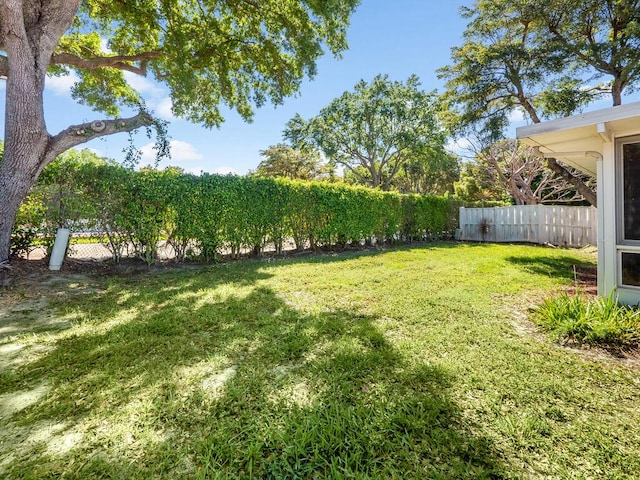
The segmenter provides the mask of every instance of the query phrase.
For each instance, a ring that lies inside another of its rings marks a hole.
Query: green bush
[[[35,190],[23,201],[18,211],[15,226],[11,232],[10,253],[11,257],[22,255],[28,255],[36,243],[41,226],[44,224],[46,216],[46,210],[42,193]]]
[[[564,341],[568,340],[583,343],[604,346],[612,346],[626,348],[638,347],[640,343],[640,309],[619,304],[616,297],[612,293],[608,298],[600,297],[588,300],[581,295],[571,296],[563,293],[557,297],[547,300],[533,311],[533,320],[545,330],[552,333],[557,340]]]
[[[158,244],[163,239],[173,248],[178,262],[195,255],[206,261],[214,260],[224,249],[236,257],[245,250],[259,256],[268,245],[281,253],[285,239],[292,238],[297,248],[342,248],[351,245],[432,239],[453,233],[457,219],[458,204],[445,197],[406,195],[341,184],[247,177],[210,175],[193,176],[175,168],[134,171],[108,161],[85,161],[75,158],[58,160],[45,169],[34,192],[23,206],[24,214],[15,225],[16,251],[28,249],[37,233],[47,236],[59,226],[94,231],[109,249],[115,261],[132,252],[148,263],[156,261]],[[27,219],[27,212],[40,212],[41,218]]]

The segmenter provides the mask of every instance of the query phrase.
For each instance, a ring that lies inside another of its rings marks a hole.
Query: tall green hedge
[[[25,241],[19,232],[39,230],[41,238],[47,238],[59,226],[69,227],[73,231],[93,231],[110,250],[115,260],[132,253],[150,263],[156,259],[158,242],[164,239],[174,248],[178,261],[192,255],[211,261],[224,251],[236,256],[246,250],[259,255],[266,247],[281,252],[287,239],[291,239],[298,250],[373,243],[406,242],[450,235],[455,228],[458,214],[456,202],[446,197],[406,195],[338,184],[204,174],[200,176],[186,174],[177,169],[132,171],[116,164],[102,163],[74,163],[63,166],[54,165],[43,174],[41,180],[23,206],[13,235],[23,248]]]

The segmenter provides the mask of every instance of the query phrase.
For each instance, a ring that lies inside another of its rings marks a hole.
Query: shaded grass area
[[[282,261],[227,264],[196,270],[95,280],[59,288],[48,304],[58,322],[70,328],[34,328],[30,333],[5,337],[2,345],[20,345],[20,359],[0,375],[0,472],[7,478],[523,478],[550,476],[562,478],[634,478],[640,469],[638,421],[639,379],[636,373],[588,361],[516,332],[511,313],[528,309],[524,299],[550,294],[569,282],[574,265],[587,265],[594,260],[581,252],[522,246],[437,244],[430,246]],[[16,309],[7,320],[19,322],[25,310]]]

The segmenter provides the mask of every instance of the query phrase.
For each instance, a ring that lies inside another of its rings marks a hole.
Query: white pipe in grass
[[[70,230],[65,228],[61,228],[57,230],[56,237],[53,248],[51,254],[49,265],[49,269],[54,271],[60,270],[62,264],[64,259],[70,234]]]

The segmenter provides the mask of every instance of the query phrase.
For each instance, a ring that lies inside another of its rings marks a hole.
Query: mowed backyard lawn
[[[622,364],[553,345],[526,321],[531,306],[573,284],[574,266],[594,265],[593,253],[527,246],[436,243],[422,246],[284,260],[250,261],[115,277],[72,277],[27,288],[5,289],[1,320],[3,367],[0,379],[0,478],[310,478],[611,478],[639,478],[640,456],[640,372]]]

